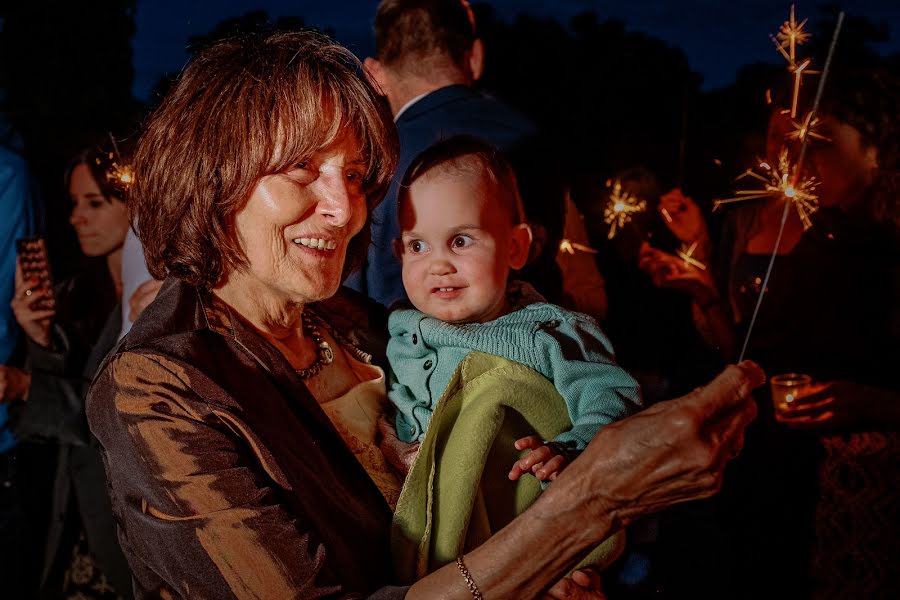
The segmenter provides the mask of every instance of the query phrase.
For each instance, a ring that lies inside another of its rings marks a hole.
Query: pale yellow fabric
[[[340,349],[335,354],[335,362],[307,381],[307,386],[354,455],[367,472],[393,510],[399,497],[402,483],[390,468],[377,444],[377,419],[384,412],[387,402],[385,375],[381,368],[361,362],[347,352],[329,336],[329,342],[333,348]],[[335,397],[328,397],[327,391],[346,390]]]

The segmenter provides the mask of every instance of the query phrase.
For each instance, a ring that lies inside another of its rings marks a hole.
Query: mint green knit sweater
[[[532,368],[551,380],[565,401],[573,427],[557,437],[555,441],[583,449],[602,426],[630,415],[642,408],[638,383],[615,363],[610,342],[592,318],[536,299],[541,299],[527,284],[521,284],[520,292],[514,299],[515,310],[495,320],[485,323],[452,324],[430,317],[415,309],[402,309],[392,312],[389,319],[390,340],[386,349],[391,368],[388,396],[398,410],[396,425],[399,438],[404,441],[421,441],[430,420],[434,407],[459,364],[470,351],[478,351],[504,357]]]

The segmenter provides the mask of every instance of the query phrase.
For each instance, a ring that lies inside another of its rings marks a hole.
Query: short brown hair
[[[243,36],[219,42],[198,54],[151,118],[135,152],[136,180],[129,205],[143,244],[149,270],[154,277],[174,276],[197,286],[212,288],[230,271],[248,264],[236,234],[234,218],[261,177],[281,171],[348,134],[356,135],[368,163],[365,184],[369,211],[383,198],[396,166],[399,145],[387,105],[361,74],[361,64],[351,53],[322,34],[309,31]],[[368,221],[362,232],[351,241],[345,273],[362,262],[369,243]]]
[[[398,208],[408,200],[410,186],[418,179],[429,173],[440,171],[477,176],[486,176],[497,188],[497,199],[500,205],[507,213],[513,226],[527,221],[525,215],[515,173],[510,163],[496,147],[481,138],[469,135],[457,135],[445,139],[434,144],[417,156],[405,173],[398,192]]]
[[[391,68],[406,68],[417,65],[427,65],[427,59],[436,56],[446,56],[458,67],[463,66],[466,54],[477,37],[473,14],[466,0],[383,0],[378,6],[375,18],[375,37],[376,55],[379,61]]]

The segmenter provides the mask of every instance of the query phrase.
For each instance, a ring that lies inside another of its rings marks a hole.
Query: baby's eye
[[[470,236],[461,234],[454,237],[451,242],[451,248],[464,248],[469,246],[474,242]]]
[[[421,240],[411,240],[407,245],[410,252],[414,254],[420,254],[428,251],[429,247],[427,243]]]

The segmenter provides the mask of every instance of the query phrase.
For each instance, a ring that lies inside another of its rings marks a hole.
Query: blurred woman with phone
[[[117,152],[91,147],[76,155],[65,172],[65,185],[72,202],[71,222],[86,259],[84,269],[53,287],[49,284],[49,267],[42,241],[33,240],[20,244],[12,309],[27,338],[27,370],[20,374],[24,381],[23,410],[16,430],[19,439],[42,440],[60,445],[59,457],[54,488],[53,507],[41,579],[42,593],[49,597],[115,598],[131,596],[130,572],[117,542],[102,461],[87,425],[84,409],[84,394],[101,360],[117,341],[120,323],[122,245],[129,227],[125,193],[132,176],[124,159]]]

